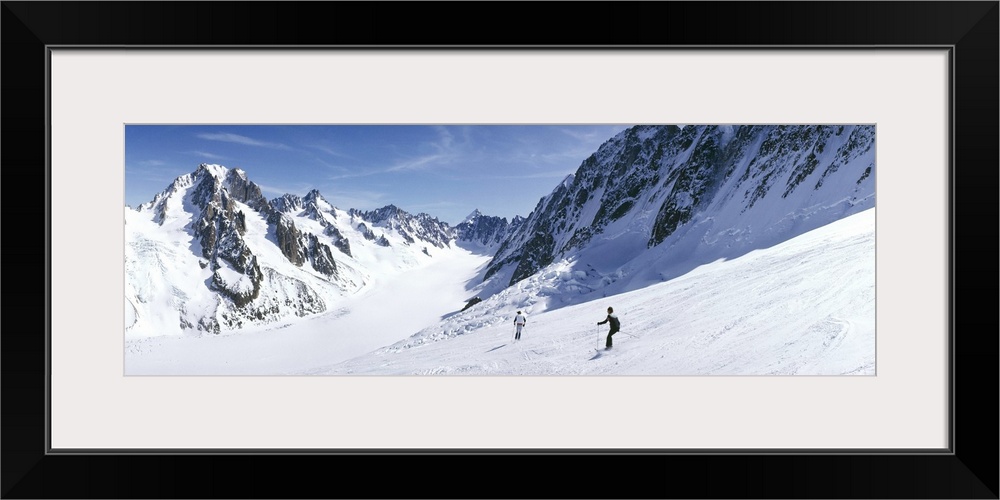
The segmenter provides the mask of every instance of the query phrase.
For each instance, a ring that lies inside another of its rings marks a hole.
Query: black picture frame
[[[993,266],[996,244],[998,145],[998,55],[1000,2],[665,2],[565,3],[421,2],[2,2],[2,6],[3,146],[0,155],[7,179],[4,204],[8,239],[2,254],[15,271],[4,296],[7,327],[2,336],[2,494],[4,498],[639,498],[998,498],[997,329],[990,302],[996,294]],[[947,453],[682,453],[404,453],[312,454],[304,453],[51,453],[48,447],[48,342],[50,265],[48,191],[48,47],[327,47],[331,46],[588,47],[606,48],[645,47],[950,47],[952,81],[952,149],[950,234],[951,446]],[[379,481],[363,480],[372,473]]]

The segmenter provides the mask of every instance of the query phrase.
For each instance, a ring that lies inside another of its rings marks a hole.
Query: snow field
[[[502,293],[420,332],[413,337],[355,359],[302,373],[336,375],[415,375],[438,374],[487,375],[835,375],[846,374],[873,375],[875,371],[875,269],[874,210],[864,211],[768,249],[754,251],[736,259],[704,265],[676,279],[616,295],[547,311],[533,303],[529,291]],[[622,331],[614,337],[615,349],[605,355],[595,356],[597,347],[603,347],[607,326],[596,327],[610,305],[622,320]],[[513,316],[518,308],[529,313],[521,341],[513,342]],[[565,274],[540,272],[557,280]]]

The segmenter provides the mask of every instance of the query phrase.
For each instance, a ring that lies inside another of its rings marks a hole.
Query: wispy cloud
[[[438,136],[436,141],[426,142],[425,146],[431,148],[436,153],[410,157],[400,160],[383,171],[392,172],[423,170],[433,167],[451,165],[461,159],[467,159],[470,155],[467,146],[470,141],[468,127],[463,127],[458,130],[462,137],[457,138],[448,127],[441,126],[434,126]]]
[[[278,149],[287,150],[292,149],[284,144],[257,140],[249,137],[231,133],[203,133],[197,135],[198,138],[215,141],[227,142],[245,145]]]
[[[560,128],[559,131],[571,137],[576,140],[589,143],[594,141],[599,136],[597,131],[592,129],[584,130],[564,128]]]
[[[314,155],[309,155],[309,159],[313,162],[317,163],[323,167],[330,170],[340,171],[344,171],[348,170],[346,167],[339,165],[331,163],[325,160]]]
[[[352,179],[366,177],[386,173],[390,170],[384,169],[379,169],[377,170],[358,170],[348,173],[331,175],[326,177],[327,180],[335,181],[336,180]]]
[[[328,155],[341,158],[352,158],[352,156],[341,152],[327,146],[323,145],[312,145],[309,147],[316,149],[325,153]]]
[[[166,165],[166,162],[159,160],[144,160],[137,162],[137,165],[143,167],[158,167]]]
[[[353,179],[393,173],[417,171],[426,169],[448,158],[446,155],[435,154],[411,158],[407,158],[399,161],[391,166],[375,168],[355,169],[351,171],[344,167],[329,164],[318,159],[316,160],[327,167],[347,172],[328,176],[327,179],[332,181],[336,180]]]
[[[449,154],[434,154],[413,158],[409,158],[397,163],[389,168],[385,169],[385,172],[393,172],[417,170],[423,169],[435,164],[444,162],[455,157],[455,155]]]
[[[454,142],[454,136],[445,126],[435,126],[434,129],[438,134],[440,140],[436,143],[431,143],[432,146],[441,151],[447,151],[451,149]]]
[[[191,151],[187,153],[194,155],[202,157],[207,159],[218,160],[223,160],[228,158],[223,156],[211,153],[200,151]]]
[[[429,156],[407,159],[399,162],[389,167],[377,168],[349,171],[345,173],[328,175],[326,179],[331,181],[349,179],[354,179],[379,175],[422,170],[428,168],[443,157],[442,155],[429,155]],[[333,165],[327,165],[328,167],[338,169],[343,171],[349,169]]]
[[[629,128],[629,126],[621,125],[613,125],[605,127],[580,129],[568,128],[559,128],[561,132],[577,140],[589,145],[596,143],[600,144],[623,130]]]

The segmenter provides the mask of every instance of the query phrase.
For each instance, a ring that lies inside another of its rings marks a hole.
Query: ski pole
[[[639,337],[632,335],[622,331],[617,332],[615,333],[622,333],[631,337],[635,338],[639,338]]]

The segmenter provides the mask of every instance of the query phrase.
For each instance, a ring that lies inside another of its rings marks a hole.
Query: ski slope
[[[875,375],[875,209],[868,209],[766,249],[755,250],[737,258],[709,263],[671,280],[564,307],[549,307],[572,290],[572,263],[560,262],[461,313],[457,312],[471,295],[488,257],[454,248],[430,265],[389,276],[325,314],[264,329],[217,336],[148,338],[126,342],[126,375],[332,375],[345,376],[460,375],[499,376],[534,375]],[[614,350],[602,351],[607,325],[597,327],[610,305],[622,320],[622,331],[614,336]],[[513,342],[513,317],[521,309],[529,318],[520,341]]]

